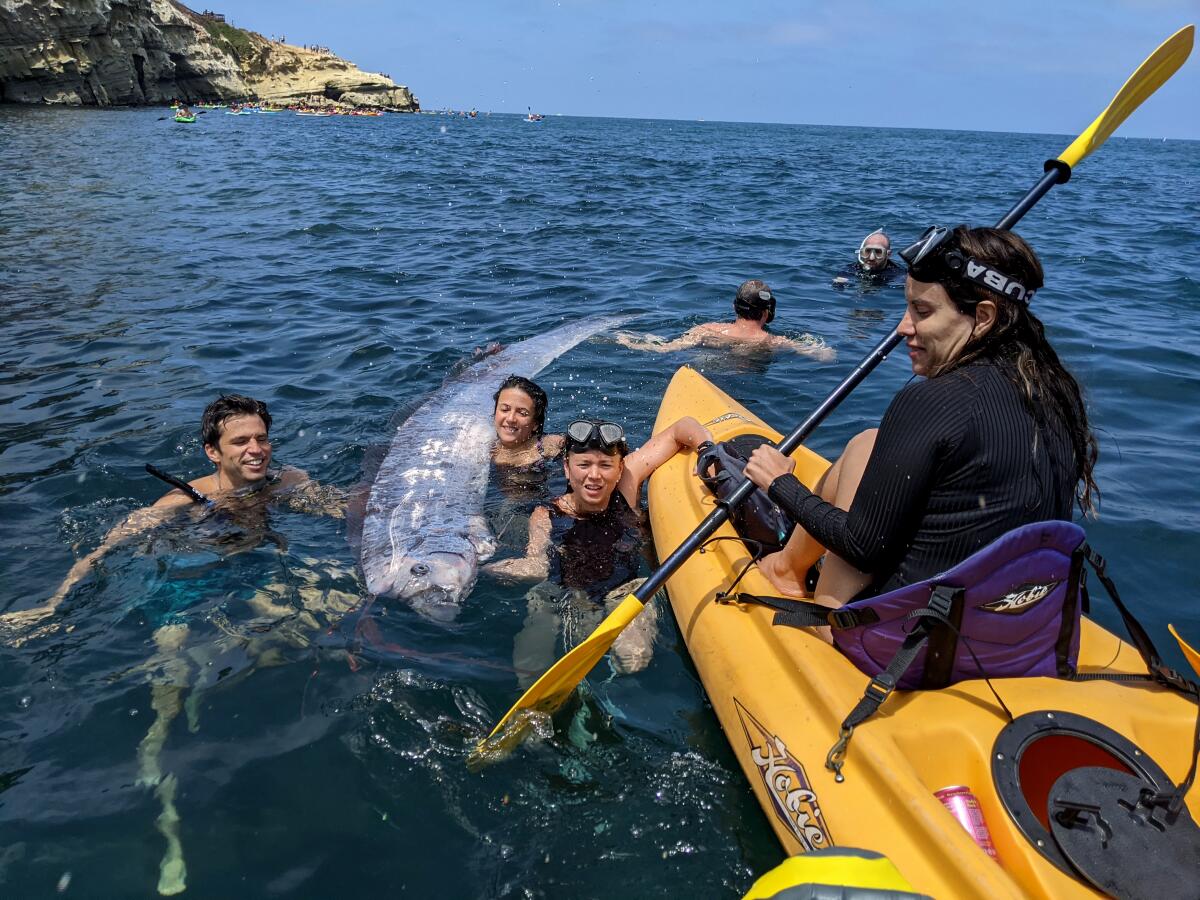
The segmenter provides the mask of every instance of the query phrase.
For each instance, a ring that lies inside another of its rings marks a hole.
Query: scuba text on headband
[[[900,257],[907,265],[910,276],[918,281],[940,283],[950,280],[977,284],[999,295],[1028,304],[1035,292],[1027,289],[1022,283],[989,265],[966,255],[955,245],[953,230],[942,226],[930,226],[915,243],[900,252]]]

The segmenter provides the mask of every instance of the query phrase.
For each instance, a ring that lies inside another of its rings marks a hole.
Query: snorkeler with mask
[[[616,423],[584,419],[570,423],[565,434],[564,473],[568,485],[566,493],[534,509],[525,556],[491,563],[483,569],[505,580],[545,580],[529,593],[526,623],[514,642],[514,664],[523,679],[542,671],[553,662],[560,620],[569,647],[587,635],[609,610],[629,592],[629,583],[640,573],[645,536],[639,501],[642,486],[657,468],[680,452],[694,452],[701,443],[712,440],[710,432],[693,418],[684,417],[657,434],[637,451],[629,452],[624,429]],[[622,634],[613,647],[614,666],[621,672],[639,671],[649,663],[656,631],[656,613],[650,608]]]
[[[902,282],[905,270],[891,259],[891,242],[883,227],[873,231],[863,239],[858,250],[856,262],[845,267],[834,277],[832,282],[835,288],[842,289],[854,280],[870,285],[881,286]]]

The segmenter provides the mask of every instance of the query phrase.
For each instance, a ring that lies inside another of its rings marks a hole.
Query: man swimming
[[[215,472],[190,481],[189,488],[221,507],[223,501],[249,495],[263,488],[262,501],[279,498],[303,510],[343,517],[345,500],[314,482],[301,470],[288,467],[277,473],[269,473],[272,450],[269,433],[272,418],[264,402],[238,395],[222,395],[205,409],[201,422],[201,435],[205,454],[215,467]],[[167,493],[150,506],[133,512],[109,532],[99,546],[74,564],[49,601],[30,609],[0,615],[0,626],[20,631],[30,627],[55,612],[75,584],[88,574],[96,562],[121,544],[173,518],[180,507],[192,504],[195,498],[178,488]]]
[[[343,517],[345,500],[336,489],[323,488],[297,468],[271,472],[270,414],[263,402],[239,395],[222,395],[205,409],[201,422],[202,446],[215,471],[159,498],[152,506],[136,510],[109,532],[98,547],[75,564],[52,597],[38,607],[0,616],[0,627],[14,632],[8,641],[17,646],[52,629],[53,625],[30,632],[33,626],[54,613],[76,583],[85,577],[100,558],[125,542],[175,518],[181,508],[199,500],[211,503],[217,512],[226,512],[230,526],[266,536],[262,515],[268,501],[282,501],[299,511]],[[175,895],[186,889],[186,870],[179,833],[179,815],[175,806],[177,777],[163,772],[159,758],[172,722],[185,707],[183,697],[189,688],[189,664],[185,649],[190,627],[174,609],[152,635],[157,653],[143,668],[153,671],[150,703],[156,715],[137,749],[138,784],[154,789],[163,809],[156,823],[168,846],[160,865],[159,894]],[[276,622],[292,619],[313,632],[321,627],[314,613],[327,620],[348,610],[358,598],[331,591],[310,592],[301,611],[275,603],[271,590],[256,593],[246,604],[257,614]],[[193,686],[186,707],[190,730],[196,730],[198,691]],[[222,552],[229,552],[228,533],[221,539]],[[233,541],[238,549],[245,549],[245,541]],[[256,659],[255,665],[269,664],[265,659]]]
[[[621,332],[617,334],[618,342],[631,349],[658,352],[670,352],[698,346],[718,347],[730,349],[750,349],[791,350],[822,361],[833,361],[836,357],[835,351],[821,339],[806,335],[800,341],[769,333],[766,326],[775,318],[776,298],[765,282],[757,279],[745,281],[739,288],[734,299],[735,320],[731,323],[710,322],[695,326],[676,339],[668,341],[649,335],[638,337]]]
[[[891,246],[890,239],[882,227],[867,235],[861,242],[857,255],[857,262],[844,267],[833,279],[833,285],[837,288],[841,289],[855,279],[879,286],[901,280],[904,274],[904,269],[890,258]]]

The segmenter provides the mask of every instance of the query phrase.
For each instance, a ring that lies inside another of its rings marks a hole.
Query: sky
[[[1106,107],[1123,83],[1156,46],[1185,24],[1200,22],[1200,0],[918,0],[838,3],[803,0],[418,0],[208,0],[234,24],[295,44],[320,43],[368,71],[383,72],[411,89],[425,109],[478,109],[482,111],[624,117],[983,130],[1075,135]],[[1181,70],[1133,113],[1118,133],[1133,137],[1200,139],[1200,53],[1197,49]]]

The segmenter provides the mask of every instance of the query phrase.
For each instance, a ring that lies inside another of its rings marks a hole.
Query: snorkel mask
[[[734,305],[735,311],[740,317],[755,318],[763,312],[767,312],[766,324],[770,324],[775,317],[776,305],[776,300],[772,292],[768,287],[744,297],[740,293],[736,295]]]
[[[867,242],[875,236],[883,236],[886,240],[887,236],[882,226],[867,235],[860,244],[857,256],[860,263],[865,267],[870,268],[872,262],[876,263],[887,258],[889,254],[888,248],[874,246],[868,247]]]
[[[590,450],[599,450],[606,453],[618,452],[623,458],[628,452],[625,433],[620,425],[606,421],[576,420],[569,424],[566,431],[566,453]]]
[[[948,281],[974,283],[1004,297],[1012,298],[1027,305],[1035,292],[1027,288],[1022,283],[989,265],[967,256],[957,247],[952,229],[941,226],[930,226],[917,242],[900,252],[899,256],[907,265],[909,274],[915,281],[943,283]]]

